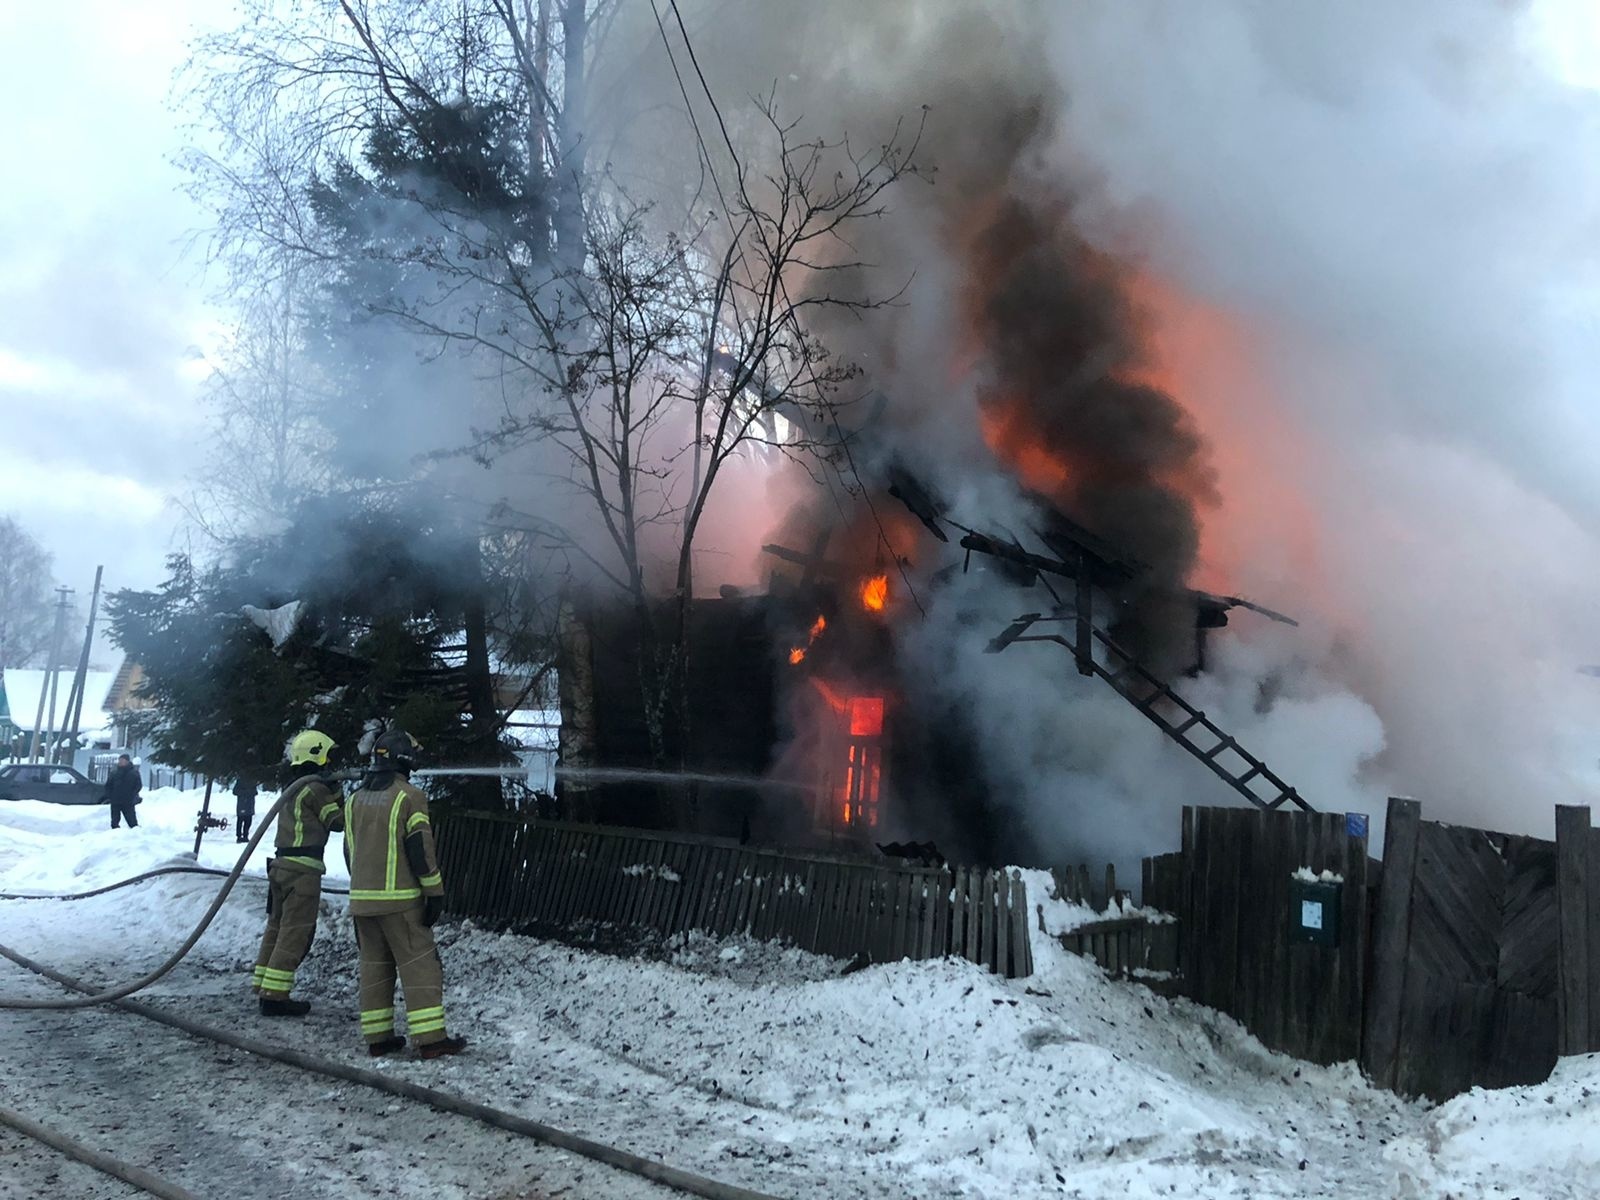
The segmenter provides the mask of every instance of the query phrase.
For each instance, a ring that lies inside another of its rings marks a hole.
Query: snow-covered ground
[[[194,834],[204,792],[166,788],[147,791],[136,809],[139,827],[111,830],[108,805],[59,805],[36,802],[0,801],[0,892],[39,892],[66,893],[87,891],[163,865],[193,865]],[[206,831],[198,861],[204,866],[231,870],[242,848],[236,841],[234,796],[220,787],[213,792],[210,815],[227,819],[228,829]],[[335,834],[327,858],[330,882],[347,883],[340,837]],[[269,829],[253,855],[246,870],[263,877],[274,839]],[[257,825],[277,798],[276,793],[262,792],[256,802]]]
[[[1547,1085],[1467,1096],[1433,1109],[1369,1088],[1352,1065],[1319,1069],[1266,1051],[1232,1020],[1134,985],[1108,983],[1096,968],[1036,934],[1036,977],[1006,982],[958,961],[878,966],[841,978],[838,963],[766,944],[688,938],[649,960],[623,959],[457,925],[440,926],[450,1027],[472,1038],[471,1053],[446,1064],[385,1060],[382,1067],[689,1169],[776,1195],[812,1198],[1077,1196],[1084,1197],[1515,1197],[1563,1200],[1600,1195],[1600,1055],[1567,1060]],[[259,885],[243,885],[189,960],[146,996],[210,1021],[365,1064],[355,1026],[354,943],[339,900],[331,898],[299,991],[318,1006],[305,1023],[269,1023],[254,1013],[245,985],[261,923]],[[0,902],[0,942],[105,983],[130,977],[164,957],[215,894],[213,879],[176,875],[82,902]],[[165,863],[190,847],[197,793],[154,792],[142,807],[139,831],[104,829],[105,811],[0,803],[0,890],[82,890]],[[238,1106],[239,1121],[252,1121],[250,1094],[218,1088],[207,1103]],[[202,862],[229,865],[232,833],[208,836]]]

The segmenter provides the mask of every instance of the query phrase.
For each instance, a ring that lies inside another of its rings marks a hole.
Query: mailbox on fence
[[[1340,943],[1339,917],[1342,904],[1343,879],[1328,872],[1316,877],[1305,867],[1291,877],[1289,894],[1291,941],[1335,947]]]

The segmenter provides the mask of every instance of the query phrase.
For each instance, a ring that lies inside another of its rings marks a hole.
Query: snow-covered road
[[[105,1175],[25,1136],[6,1128],[0,1129],[0,1200],[37,1200],[41,1197],[69,1197],[73,1200],[146,1200],[146,1195],[140,1189]]]
[[[1568,1061],[1551,1085],[1464,1097],[1436,1110],[1370,1088],[1351,1065],[1319,1069],[1267,1052],[1227,1017],[1113,982],[1042,935],[1035,938],[1036,977],[1004,982],[963,961],[888,964],[839,978],[838,963],[751,941],[675,943],[650,960],[610,956],[448,924],[440,928],[450,1026],[474,1039],[470,1054],[447,1065],[386,1061],[382,1068],[727,1182],[808,1200],[867,1197],[1417,1197],[1517,1196],[1564,1200],[1600,1195],[1590,1180],[1600,1165],[1600,1066],[1593,1057]],[[240,891],[187,962],[144,997],[208,1022],[364,1065],[354,1021],[354,939],[333,898],[300,988],[319,1007],[306,1023],[266,1022],[254,1012],[244,985],[261,922],[259,889]],[[106,982],[129,978],[161,959],[214,894],[215,880],[178,875],[85,902],[0,902],[0,940],[73,973]],[[108,829],[39,830],[49,816],[0,811],[1,890],[25,874],[31,887],[83,888],[149,868],[184,843],[193,799],[147,802],[148,830],[119,846]],[[205,1095],[209,1120],[253,1130],[271,1123],[246,1085],[257,1065],[224,1067],[209,1050],[172,1071],[207,1070],[217,1075],[161,1077],[162,1094]],[[30,1016],[0,1015],[0,1051],[29,1077],[74,1081],[74,1056],[29,1052],[41,1029]],[[187,1040],[119,1014],[135,1033],[97,1048],[127,1070],[150,1070],[142,1045]],[[356,1123],[372,1151],[413,1137],[364,1107]],[[488,1175],[453,1195],[504,1196],[502,1176]],[[442,1173],[475,1159],[435,1153]],[[349,1171],[340,1130],[331,1142],[333,1158]],[[152,1115],[152,1139],[174,1118]],[[573,1195],[626,1194],[580,1187]]]
[[[78,1141],[137,1165],[200,1196],[231,1200],[280,1200],[283,1196],[382,1197],[424,1195],[445,1200],[541,1200],[553,1196],[602,1195],[652,1200],[676,1193],[564,1152],[353,1084],[338,1083],[180,1033],[130,1013],[100,1008],[82,1013],[10,1013],[0,1023],[0,1061],[27,1065],[0,1078],[4,1104]],[[60,991],[6,962],[0,978],[5,994],[59,995]],[[449,1088],[449,1063],[428,1072]],[[133,1190],[102,1179],[107,1196]],[[48,1164],[50,1154],[35,1156],[34,1171]]]

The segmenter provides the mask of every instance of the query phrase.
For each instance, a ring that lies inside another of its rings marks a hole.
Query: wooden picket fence
[[[1076,867],[1052,867],[1052,898],[1083,905],[1106,915],[1058,936],[1058,940],[1067,951],[1093,959],[1111,978],[1136,978],[1150,986],[1166,990],[1178,971],[1178,927],[1174,918],[1125,912],[1132,900],[1131,893],[1118,889],[1114,866],[1109,864],[1097,876],[1084,863]],[[1045,921],[1041,905],[1039,912],[1039,928],[1044,931]]]
[[[559,932],[600,925],[668,937],[694,930],[717,936],[741,935],[780,941],[817,954],[876,962],[957,956],[1014,979],[1032,974],[1025,885],[1014,871],[917,867],[745,846],[730,840],[634,829],[533,820],[502,813],[436,812],[435,825],[448,911],[487,926],[533,932]]]
[[[1066,950],[1093,959],[1111,978],[1131,978],[1163,991],[1177,991],[1175,980],[1179,965],[1178,927],[1176,922],[1153,920],[1143,915],[1129,915],[1092,922],[1060,935],[1058,939]]]

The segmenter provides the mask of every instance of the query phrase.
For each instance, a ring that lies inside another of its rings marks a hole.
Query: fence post
[[[1590,1017],[1589,979],[1592,970],[1588,904],[1591,885],[1589,853],[1590,815],[1588,807],[1557,805],[1555,821],[1557,855],[1558,951],[1558,1028],[1557,1051],[1559,1055],[1586,1053],[1589,1049]]]
[[[1412,892],[1420,827],[1420,802],[1392,797],[1388,800],[1382,879],[1372,934],[1372,970],[1364,1026],[1363,1066],[1373,1083],[1392,1089],[1395,1083],[1400,1036],[1400,1025],[1408,948]]]
[[[1180,925],[1179,972],[1182,979],[1182,994],[1194,998],[1198,972],[1198,926],[1196,870],[1197,864],[1196,809],[1192,806],[1184,806],[1182,813],[1180,862],[1182,866],[1179,876],[1176,898],[1176,907]]]
[[[1589,1026],[1588,1051],[1600,1050],[1600,829],[1591,829],[1587,831],[1588,917],[1588,962]]]

